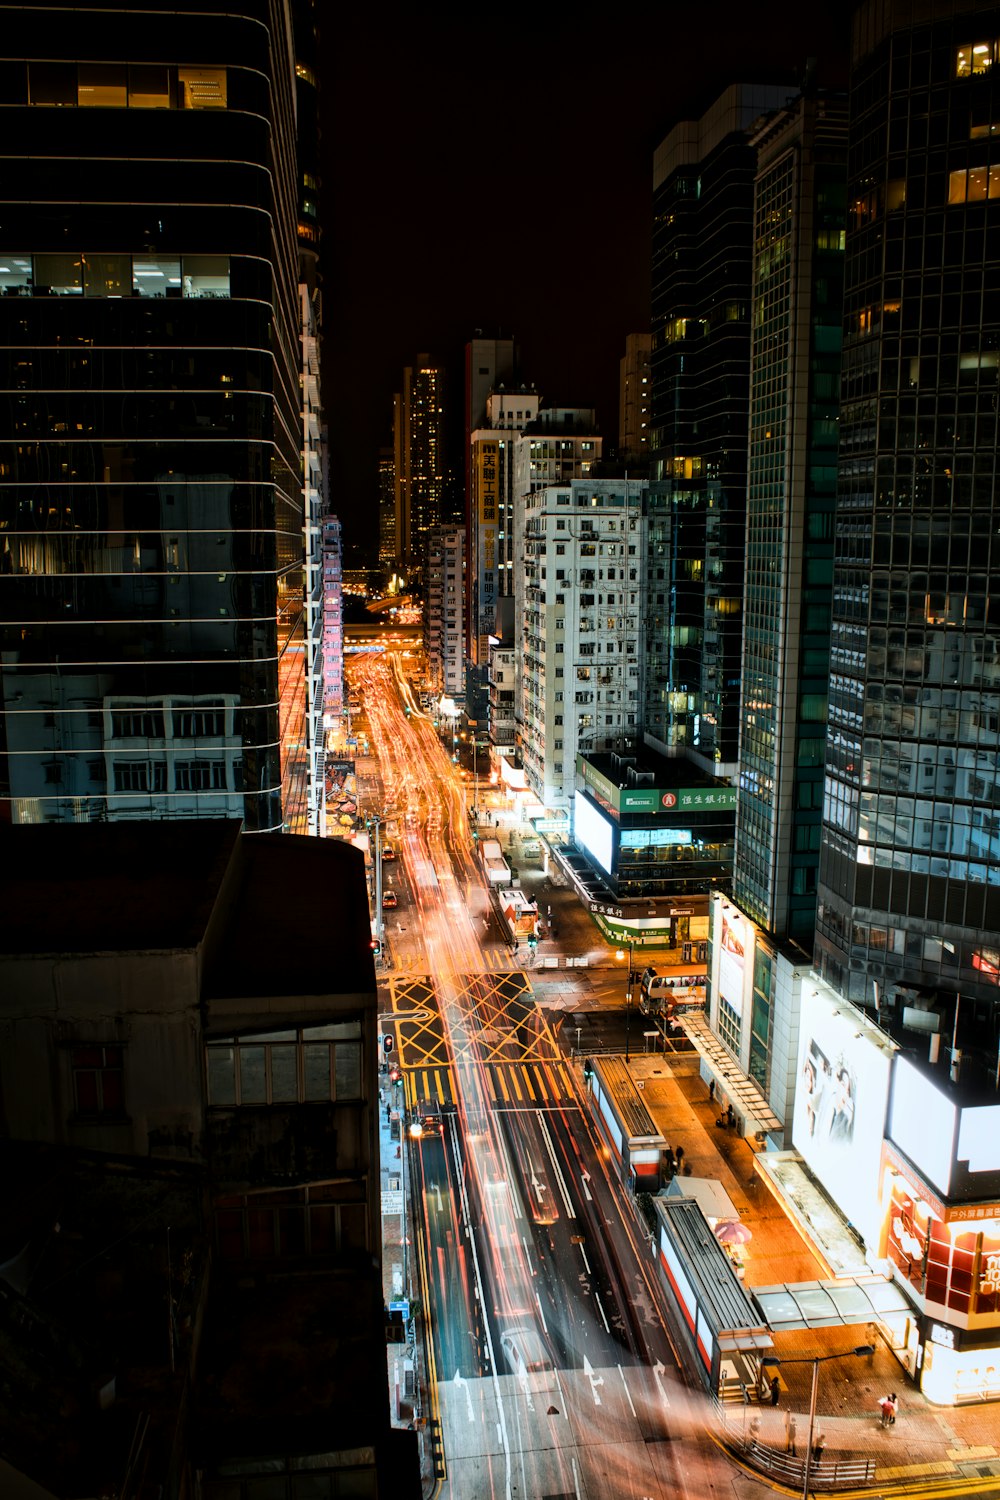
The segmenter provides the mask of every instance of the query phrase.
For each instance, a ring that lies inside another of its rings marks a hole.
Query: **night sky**
[[[648,327],[652,151],[675,121],[699,114],[731,82],[743,79],[796,83],[813,57],[821,85],[846,86],[848,0],[773,0],[766,6],[715,0],[563,6],[483,6],[446,25],[439,7],[343,6],[320,0],[324,326],[324,402],[331,438],[331,504],[342,519],[349,564],[354,548],[374,548],[378,447],[391,439],[391,394],[400,387],[402,367],[424,349],[446,360],[451,373],[454,463],[461,466],[462,348],[473,333],[514,335],[521,347],[523,376],[549,404],[594,405],[606,444],[617,442],[618,366],[627,332]]]

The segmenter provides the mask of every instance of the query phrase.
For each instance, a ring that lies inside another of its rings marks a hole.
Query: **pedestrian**
[[[680,1172],[684,1158],[684,1150],[682,1147],[678,1147],[674,1152],[674,1156],[676,1164],[676,1170]]]
[[[796,1439],[797,1435],[797,1426],[794,1415],[788,1410],[785,1415],[786,1445],[785,1451],[795,1457],[797,1453]]]
[[[735,1119],[734,1110],[732,1104],[728,1103],[726,1110],[726,1121],[729,1128],[733,1127]]]
[[[812,1461],[815,1465],[821,1460],[825,1448],[826,1442],[825,1434],[821,1431],[815,1433],[813,1441],[812,1456]]]
[[[761,1423],[759,1414],[755,1413],[751,1419],[749,1424],[748,1431],[749,1445],[752,1446],[758,1442],[759,1438]]]
[[[889,1425],[895,1425],[898,1408],[898,1398],[896,1392],[891,1392],[889,1398],[891,1408],[889,1416]]]
[[[881,1426],[884,1428],[889,1425],[893,1414],[893,1402],[891,1396],[887,1395],[882,1397],[879,1402],[879,1407],[881,1415]]]
[[[778,1377],[774,1376],[771,1382],[770,1400],[773,1407],[777,1407],[780,1400],[780,1387]]]
[[[709,1100],[714,1102],[715,1094],[715,1081],[714,1079],[709,1082]]]

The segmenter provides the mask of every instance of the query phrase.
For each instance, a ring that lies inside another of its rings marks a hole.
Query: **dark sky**
[[[845,85],[849,0],[741,0],[663,0],[659,3],[480,5],[447,22],[442,8],[319,1],[322,119],[324,330],[324,402],[331,438],[331,497],[349,549],[374,543],[378,447],[389,440],[392,392],[399,388],[403,366],[424,349],[445,359],[453,372],[454,431],[460,441],[463,347],[476,330],[513,335],[521,346],[523,374],[550,404],[594,405],[607,442],[617,440],[618,363],[628,331],[649,327],[651,151],[675,121],[701,113],[730,81],[799,79],[808,58],[817,58],[820,83]]]

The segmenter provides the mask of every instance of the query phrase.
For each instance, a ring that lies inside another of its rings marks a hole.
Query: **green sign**
[[[644,813],[652,816],[705,810],[729,812],[736,810],[737,788],[728,785],[712,784],[700,787],[672,790],[647,786],[619,787],[581,756],[578,759],[578,772],[594,796],[617,814],[627,813],[631,814]]]

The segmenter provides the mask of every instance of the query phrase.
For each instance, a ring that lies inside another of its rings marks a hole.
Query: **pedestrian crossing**
[[[504,945],[483,946],[481,952],[483,973],[495,973],[525,972],[523,960],[523,949],[520,957],[515,957],[512,951]],[[415,949],[407,952],[394,976],[398,978],[405,978],[413,975],[426,974],[432,971],[431,957],[425,952]]]
[[[482,1071],[492,1107],[514,1109],[561,1108],[578,1103],[572,1071],[563,1060],[520,1062],[498,1062],[485,1066]],[[407,1101],[410,1109],[432,1100],[445,1109],[458,1103],[452,1068],[408,1067],[405,1072]]]

